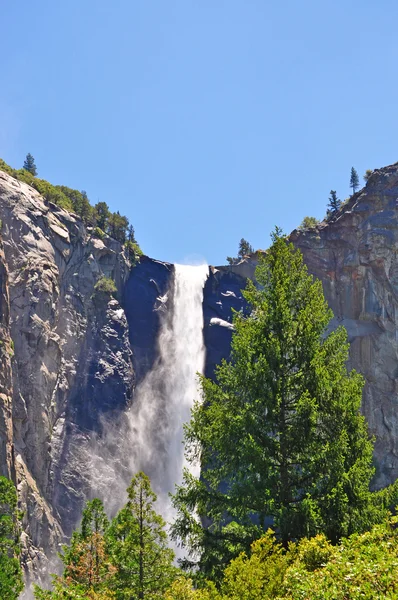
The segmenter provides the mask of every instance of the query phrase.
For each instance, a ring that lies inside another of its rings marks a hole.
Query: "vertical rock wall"
[[[377,470],[375,483],[377,487],[389,484],[398,477],[398,164],[375,171],[364,188],[350,199],[334,220],[312,231],[293,232],[291,239],[303,253],[310,272],[322,280],[325,295],[335,315],[333,326],[343,325],[347,328],[350,344],[350,366],[363,374],[366,382],[363,397],[362,410],[368,421],[371,432],[376,435],[375,460]]]
[[[8,474],[10,461],[14,469],[24,516],[24,542],[27,547],[41,549],[48,555],[55,555],[64,534],[69,535],[80,517],[82,506],[92,487],[87,467],[90,456],[92,436],[101,436],[102,416],[125,409],[130,404],[134,383],[127,320],[119,300],[111,295],[97,292],[93,286],[103,274],[115,280],[119,299],[129,272],[129,264],[119,243],[107,237],[103,240],[92,236],[78,217],[48,203],[32,188],[0,172],[0,213],[5,261],[9,272],[10,330],[12,343],[8,336],[8,316],[6,268],[0,251],[0,323],[2,372],[0,376],[0,469]],[[11,444],[11,394],[14,455],[10,460]],[[38,550],[32,554],[40,562],[42,556]],[[14,351],[11,374],[10,358]]]

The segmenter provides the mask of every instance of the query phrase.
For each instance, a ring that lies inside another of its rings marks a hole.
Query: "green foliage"
[[[306,216],[303,220],[299,227],[299,230],[313,229],[317,227],[319,225],[319,221],[314,217]]]
[[[249,244],[249,242],[243,238],[242,237],[239,243],[238,258],[244,258],[244,256],[248,255],[254,252],[254,251],[253,247]]]
[[[111,213],[108,219],[108,231],[110,236],[117,240],[121,243],[125,243],[126,239],[127,231],[129,223],[127,217],[120,215],[119,210],[115,213]]]
[[[98,292],[106,294],[113,294],[117,292],[117,288],[115,282],[110,278],[105,276],[101,276],[98,280],[94,286],[95,291]]]
[[[229,255],[226,259],[228,263],[228,264],[232,265],[237,263],[241,260],[247,255],[249,255],[253,253],[254,252],[254,248],[250,245],[248,241],[243,238],[242,237],[239,243],[238,252],[238,253],[237,257],[229,257]]]
[[[112,600],[115,596],[109,589],[110,581],[116,569],[111,564],[105,538],[105,534],[110,525],[102,504],[98,498],[88,502],[84,510],[80,530],[74,532],[69,546],[65,545],[61,557],[64,567],[64,571],[61,577],[54,576],[53,591],[45,591],[36,586],[35,593],[35,598],[42,600],[60,600],[65,598],[79,600],[91,599],[96,600]]]
[[[179,576],[166,591],[164,595],[164,600],[219,600],[220,596],[212,583],[208,581],[205,588],[201,589],[196,589],[194,588],[192,579]]]
[[[137,244],[136,250],[133,252],[137,261],[139,254],[139,247],[135,239],[133,226],[129,224],[127,217],[120,215],[120,212],[110,213],[108,205],[104,202],[99,202],[94,206],[91,205],[86,192],[72,189],[66,186],[58,185],[55,186],[44,180],[36,178],[30,170],[24,169],[16,170],[12,168],[0,158],[0,169],[17,179],[31,186],[39,192],[46,201],[53,203],[68,211],[76,213],[83,220],[85,224],[95,227],[96,235],[101,238],[100,230],[109,235],[123,244],[127,240]]]
[[[368,181],[372,175],[374,171],[371,169],[367,169],[363,177],[366,183]]]
[[[93,236],[100,238],[102,240],[104,239],[106,235],[104,231],[99,227],[98,226],[94,228],[93,232]]]
[[[384,508],[376,505],[369,490],[369,483],[374,471],[372,464],[372,445],[364,418],[359,413],[363,383],[362,377],[354,371],[347,373],[348,346],[346,330],[341,327],[327,335],[327,328],[332,316],[322,293],[322,284],[309,275],[300,252],[276,231],[270,250],[260,260],[256,273],[258,287],[250,281],[244,294],[251,308],[250,316],[235,313],[231,360],[222,362],[216,371],[216,382],[201,377],[202,401],[195,403],[190,424],[186,428],[187,457],[191,462],[200,458],[203,469],[200,480],[185,472],[183,485],[178,488],[173,500],[179,515],[173,527],[173,536],[181,539],[191,552],[199,554],[199,566],[206,575],[217,578],[221,566],[242,549],[249,550],[250,542],[265,532],[271,517],[279,539],[285,546],[292,540],[323,532],[335,543],[344,535],[365,530],[381,517]],[[197,520],[196,513],[206,517],[206,526]]]
[[[133,267],[134,266],[140,261],[140,257],[144,254],[143,253],[140,247],[137,242],[134,242],[127,240],[125,244],[126,249],[127,249],[130,261]]]
[[[164,529],[165,523],[153,508],[157,498],[151,489],[148,477],[142,473],[138,473],[132,480],[128,490],[128,501],[110,524],[99,499],[94,499],[86,504],[80,529],[73,533],[70,544],[63,547],[62,560],[65,568],[61,577],[53,576],[53,589],[49,591],[35,587],[35,598],[42,600],[62,600],[66,599],[83,600],[119,600],[142,599],[153,600],[163,598],[163,592],[173,583],[178,571],[173,565],[174,552],[167,547],[167,537]]]
[[[341,200],[337,198],[337,196],[336,191],[332,190],[331,189],[330,194],[328,206],[328,216],[332,216],[336,214],[339,210],[341,206]]]
[[[350,183],[350,187],[352,188],[353,192],[354,195],[356,191],[356,190],[359,186],[359,177],[357,172],[354,167],[351,168]]]
[[[23,166],[23,169],[29,172],[34,176],[37,176],[37,170],[33,156],[29,153],[26,156]]]
[[[113,520],[107,535],[112,561],[117,570],[112,582],[112,588],[116,593],[117,600],[127,600],[131,598],[145,598],[149,600],[153,600],[169,587],[176,575],[176,569],[173,565],[174,554],[172,550],[167,547],[167,536],[164,530],[166,524],[162,518],[154,509],[156,497],[151,488],[149,478],[141,471],[132,480],[128,490],[128,501],[126,505]]]
[[[80,216],[86,224],[93,224],[96,222],[95,213],[95,208],[91,206],[89,200],[85,191],[80,192],[80,191],[72,189],[66,186],[55,186],[55,189],[59,190],[64,196],[70,200],[72,207],[73,212]]]
[[[108,221],[111,214],[108,206],[106,202],[101,201],[97,203],[94,207],[95,212],[96,216],[96,221],[97,225],[102,231],[106,231],[108,226]]]
[[[369,600],[378,600],[382,598],[397,598],[398,558],[398,539],[397,518],[393,517],[381,524],[374,526],[372,530],[363,534],[354,534],[344,540],[337,546],[331,544],[322,533],[310,539],[305,538],[298,542],[291,542],[286,550],[270,531],[252,545],[250,554],[243,553],[226,567],[219,591],[212,589],[211,600],[307,600],[359,600],[365,598]],[[200,600],[209,598],[207,590],[192,590],[185,581],[187,599]],[[167,600],[181,600],[185,596],[171,593],[166,596]],[[181,590],[184,583],[180,582]]]
[[[12,482],[4,477],[0,476],[0,598],[3,600],[16,600],[23,588],[22,571],[18,560],[19,550],[19,533],[17,513],[17,496],[15,488]]]

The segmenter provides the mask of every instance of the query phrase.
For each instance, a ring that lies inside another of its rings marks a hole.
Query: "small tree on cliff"
[[[24,169],[30,172],[33,176],[37,176],[37,169],[35,163],[34,158],[29,152],[26,156],[23,166]]]
[[[340,208],[341,206],[341,200],[337,198],[337,194],[335,190],[331,190],[330,193],[329,201],[328,206],[328,214],[334,215]]]
[[[249,242],[243,238],[239,241],[238,258],[244,258],[244,256],[248,255],[254,252],[253,248]]]
[[[364,418],[359,413],[363,383],[362,377],[354,371],[347,372],[348,345],[346,332],[343,326],[327,335],[327,328],[332,316],[323,295],[321,282],[309,275],[300,253],[276,230],[271,248],[261,259],[255,274],[259,287],[250,281],[243,295],[251,307],[250,315],[235,313],[231,360],[222,362],[216,371],[216,381],[201,377],[202,401],[195,404],[191,421],[186,429],[187,459],[201,461],[202,473],[199,480],[186,471],[183,485],[178,488],[173,500],[179,514],[172,531],[199,560],[201,571],[216,578],[223,564],[243,549],[249,550],[251,541],[265,532],[272,521],[278,537],[286,545],[291,540],[324,532],[334,542],[353,532],[365,529],[379,516],[373,505],[369,485],[372,474],[372,445]],[[197,514],[206,518],[205,524],[197,519]]]
[[[353,193],[354,195],[356,191],[356,190],[359,186],[359,177],[357,172],[353,166],[351,169],[350,184],[351,189],[352,187]]]

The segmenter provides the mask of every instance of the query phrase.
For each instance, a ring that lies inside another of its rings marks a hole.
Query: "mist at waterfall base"
[[[127,501],[126,489],[135,473],[143,470],[150,478],[152,487],[158,497],[157,509],[169,524],[175,517],[169,494],[175,492],[175,486],[182,482],[183,468],[187,466],[193,475],[200,476],[200,465],[188,465],[184,459],[183,426],[189,419],[194,400],[200,398],[197,373],[203,373],[205,361],[205,348],[203,338],[203,290],[208,274],[208,266],[204,264],[192,266],[175,264],[174,275],[167,294],[160,304],[164,308],[158,339],[158,353],[154,366],[135,390],[132,407],[116,421],[104,422],[104,434],[92,445],[89,462],[92,494],[102,499],[108,512],[112,515]],[[175,547],[177,557],[184,555],[182,549]]]

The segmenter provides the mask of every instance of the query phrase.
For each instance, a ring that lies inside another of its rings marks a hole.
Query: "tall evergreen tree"
[[[332,190],[331,189],[330,194],[328,206],[328,213],[333,215],[334,214],[340,209],[341,205],[341,200],[337,198],[337,196],[336,191]]]
[[[286,545],[290,540],[323,532],[335,543],[340,537],[365,528],[378,516],[369,491],[369,483],[374,471],[372,465],[372,445],[364,418],[359,413],[363,383],[362,377],[354,371],[347,372],[348,347],[346,330],[342,327],[328,334],[327,329],[332,316],[323,295],[321,282],[309,276],[301,254],[277,231],[273,236],[273,244],[256,269],[257,286],[250,281],[244,294],[251,308],[250,316],[235,313],[231,360],[222,362],[216,371],[216,382],[201,377],[202,401],[195,404],[190,424],[186,428],[187,459],[201,461],[202,471],[200,480],[185,472],[183,485],[179,487],[173,500],[179,515],[173,527],[173,536],[181,539],[191,552],[198,553],[201,570],[216,578],[223,563],[241,550],[248,549],[251,541],[262,534],[272,522],[280,540]],[[207,518],[204,522],[197,521],[197,514]]]
[[[350,183],[350,187],[352,188],[353,192],[354,195],[356,191],[356,190],[359,186],[359,177],[357,172],[354,167],[351,168]]]
[[[157,514],[153,507],[157,497],[151,489],[149,478],[140,471],[132,480],[128,490],[128,501],[125,507],[121,509],[112,522],[107,536],[113,563],[117,569],[113,581],[113,588],[116,593],[117,600],[141,599],[154,600],[161,597],[162,592],[170,585],[174,578],[176,570],[173,566],[174,553],[167,545],[167,536],[164,529],[166,524],[161,516]]]
[[[29,152],[26,156],[23,166],[24,169],[30,172],[33,176],[37,176],[37,169],[35,163],[34,158]]]
[[[18,560],[19,548],[19,532],[17,514],[17,496],[15,488],[12,482],[3,476],[0,476],[0,598],[3,600],[16,600],[23,588],[22,571]]]

